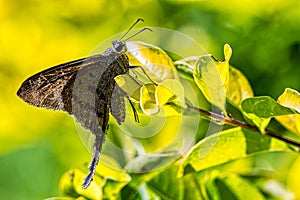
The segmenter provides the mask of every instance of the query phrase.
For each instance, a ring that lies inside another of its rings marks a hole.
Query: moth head
[[[115,52],[120,53],[125,53],[127,50],[126,46],[126,42],[124,41],[116,40],[118,41],[113,41],[112,44],[112,48]]]

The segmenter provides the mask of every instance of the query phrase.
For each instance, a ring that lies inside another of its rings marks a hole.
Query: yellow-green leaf
[[[158,114],[163,117],[176,115],[181,114],[181,108],[185,108],[186,106],[185,104],[184,89],[182,85],[178,80],[174,79],[167,79],[158,84],[157,86],[153,84],[147,84],[142,86],[140,90],[140,105],[142,110],[145,114],[150,115]]]
[[[205,97],[208,101],[216,106],[225,114],[226,112],[225,106],[226,100],[226,91],[228,87],[229,83],[229,61],[232,54],[232,50],[228,44],[224,44],[224,53],[225,61],[217,61],[213,56],[209,55],[200,56],[195,65],[194,71],[193,73],[194,79],[197,85],[202,92]]]
[[[298,156],[298,157],[290,168],[288,172],[287,179],[287,185],[290,190],[295,194],[295,199],[300,199],[300,192],[299,188],[300,182],[299,176],[300,178],[300,156]]]
[[[82,183],[86,175],[87,174],[77,169],[72,169],[65,173],[62,177],[60,181],[60,189],[62,193],[68,196],[75,197],[83,197],[87,199],[93,199],[98,200],[105,198],[110,199],[118,194],[123,187],[129,182],[131,181],[131,177],[125,172],[108,166],[100,162],[97,167],[96,172],[91,183],[87,189],[82,189]],[[104,160],[106,161],[103,163],[108,163],[113,164],[115,161],[111,159],[107,156],[103,155],[101,158],[102,162]]]
[[[300,113],[300,94],[298,91],[288,88],[286,88],[283,94],[278,98],[277,102],[281,105],[295,109],[298,113]],[[280,116],[276,116],[275,119],[279,122],[286,128],[291,131],[295,133],[300,134],[300,114],[291,114],[292,115]]]
[[[224,55],[225,61],[229,62],[230,59],[232,55],[232,50],[229,44],[225,44],[224,47]]]
[[[83,196],[89,199],[93,199],[98,200],[102,199],[103,195],[102,188],[106,181],[97,176],[94,176],[93,180],[90,185],[87,189],[83,189],[82,187],[82,183],[86,175],[86,174],[81,171],[77,169],[71,169],[63,175],[60,181],[60,185],[59,187],[61,192],[66,195],[74,197]]]
[[[204,56],[201,56],[197,62],[196,67],[193,74],[194,76],[194,80],[197,85],[207,100],[211,103],[216,106],[224,113],[226,113],[225,105],[226,101],[226,90],[225,85],[222,79],[222,76],[219,71],[217,65],[216,61],[214,60],[212,56],[208,55]]]
[[[257,152],[269,150],[287,150],[288,148],[285,144],[281,145],[277,144],[278,141],[270,139],[269,137],[260,134],[256,132],[245,130],[239,127],[222,131],[222,134],[215,134],[205,138],[199,142],[188,152],[179,168],[177,176],[180,177],[186,174],[193,172],[198,172],[205,169],[222,164],[226,163],[233,160],[240,159]],[[274,145],[274,141],[277,143]]]
[[[146,138],[140,138],[139,140],[143,146],[145,151],[145,152],[149,152],[160,151],[167,147],[173,143],[174,143],[174,140],[178,134],[178,132],[180,129],[182,121],[182,116],[180,115],[171,115],[173,116],[168,116],[158,117],[163,124],[163,126],[156,132],[150,132],[151,136]],[[178,145],[180,146],[182,141],[178,139]]]
[[[244,117],[251,121],[260,131],[260,132],[264,134],[265,132],[265,130],[269,123],[271,119],[269,116],[269,118],[265,118],[259,117],[256,115],[252,113],[249,113],[245,112],[242,110]]]
[[[176,68],[180,74],[182,76],[188,79],[193,80],[193,72],[196,65],[197,60],[201,57],[199,56],[192,56],[179,60],[175,61],[174,63],[176,67]]]
[[[99,163],[96,170],[96,176],[101,177],[106,180],[105,184],[103,187],[103,199],[110,199],[117,196],[121,189],[131,181],[131,177],[125,172],[119,169],[122,167],[118,167],[116,161],[110,157],[108,156],[102,155],[101,160],[103,162],[99,162]],[[105,164],[103,163],[109,163],[109,167]]]
[[[241,103],[245,98],[253,97],[253,92],[251,87],[247,79],[241,71],[231,66],[230,65],[229,72],[229,86],[227,90],[227,97],[230,102],[240,109]]]
[[[216,64],[219,71],[223,71],[223,77],[226,87],[226,96],[229,101],[235,106],[240,109],[241,102],[246,98],[253,97],[253,92],[248,80],[242,72],[234,67],[229,65],[229,79],[230,80],[226,79],[227,75],[226,72],[229,62],[230,58],[232,54],[232,50],[228,44],[227,43],[224,47],[224,53],[225,61],[223,62],[218,61]],[[195,68],[197,60],[202,56],[191,56],[175,62],[176,67],[180,72],[182,75],[188,78],[192,77],[193,72]],[[205,56],[209,56],[211,55],[207,55]]]
[[[227,92],[227,96],[228,100],[242,112],[245,118],[246,118],[254,123],[254,125],[258,127],[261,133],[264,133],[266,128],[269,123],[271,119],[272,118],[262,118],[255,115],[255,114],[244,112],[242,108],[241,109],[241,104],[244,99],[249,98],[254,96],[252,88],[249,82],[245,76],[241,71],[237,69],[232,66],[230,66],[229,71],[229,86]]]
[[[159,111],[159,106],[156,101],[155,95],[155,91],[156,89],[155,85],[151,84],[146,84],[148,85],[143,85],[140,90],[140,106],[143,112],[148,115],[152,115],[158,113]]]
[[[170,153],[172,152],[161,152],[159,153],[149,153],[143,154],[141,153],[133,159],[128,162],[125,167],[125,169],[131,172],[138,173],[144,173],[147,177],[146,173],[147,173],[151,176],[150,174],[153,172],[155,173],[155,171],[165,169],[179,159],[182,156],[176,152]],[[135,181],[137,180],[132,180]]]
[[[221,79],[224,85],[225,89],[225,91],[227,90],[229,82],[229,61],[232,55],[232,50],[229,44],[225,44],[224,47],[224,56],[225,60],[223,61],[218,61],[217,63],[217,67],[219,72],[221,76]]]
[[[156,101],[163,111],[165,116],[169,116],[181,114],[181,108],[186,108],[184,94],[184,89],[182,85],[178,80],[174,79],[168,79],[159,84],[156,89],[155,93],[156,97]]]
[[[104,155],[102,155],[101,160],[98,165],[96,171],[96,173],[99,177],[99,175],[104,178],[107,179],[109,179],[118,182],[128,183],[131,179],[131,177],[125,172],[121,170],[121,168],[115,160],[108,156]],[[108,166],[104,163],[109,163],[109,166]]]
[[[132,41],[126,42],[127,50],[128,48],[127,54],[131,66],[139,66],[143,67],[143,68],[153,81],[158,82],[168,79],[178,79],[177,71],[171,59],[163,50],[156,46],[142,42],[138,41]],[[146,74],[139,73],[143,76]]]
[[[257,97],[247,98],[243,100],[241,106],[242,106],[243,114],[247,117],[260,129],[261,133],[264,133],[264,131],[270,121],[271,118],[274,117],[282,115],[286,115],[291,114],[296,112],[294,110],[287,107],[285,107],[279,104],[273,99],[271,97],[265,96],[259,96],[261,97]]]
[[[247,79],[243,73],[239,70],[228,64],[232,54],[232,50],[227,43],[224,47],[224,52],[225,62],[217,61],[210,56],[212,55],[194,56],[190,57],[174,62],[177,68],[184,77],[190,78],[193,74],[194,80],[204,95],[207,100],[221,108],[225,105],[225,100],[224,95],[220,95],[219,91],[223,94],[226,90],[226,96],[228,100],[242,112],[244,116],[255,124],[260,130],[263,133],[270,121],[270,118],[262,118],[250,113],[243,112],[241,106],[241,102],[245,99],[253,96],[253,92],[251,87]],[[215,66],[211,67],[213,72],[212,75],[208,75],[206,81],[211,84],[206,83],[204,79],[200,77],[200,73],[196,68],[197,61],[201,59],[207,59]],[[214,74],[218,74],[218,71],[222,81],[220,81],[220,78],[216,78],[215,77],[216,81],[213,80]],[[229,66],[229,76],[227,71]],[[210,99],[213,95],[214,100]],[[221,85],[218,90],[218,85]],[[215,94],[210,96],[210,93]],[[223,88],[221,84],[225,85]]]

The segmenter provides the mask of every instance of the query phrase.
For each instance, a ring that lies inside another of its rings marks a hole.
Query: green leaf
[[[209,173],[208,174],[203,180],[200,180],[198,179],[201,183],[202,188],[205,199],[219,200],[223,199],[222,198],[219,192],[217,182],[217,177],[219,174],[219,172],[214,171]],[[225,196],[228,198],[228,195]],[[232,195],[231,198],[229,199],[232,199]],[[223,190],[224,192],[224,189]]]
[[[234,174],[229,174],[231,175],[226,176],[223,178],[221,180],[236,197],[237,199],[248,200],[254,200],[252,199],[259,200],[263,200],[265,199],[263,195],[260,192],[257,187],[252,184],[246,180]]]
[[[268,137],[255,132],[242,129],[240,127],[224,130],[221,134],[215,134],[205,138],[196,144],[190,151],[186,156],[181,164],[177,175],[180,177],[188,173],[197,171],[196,172],[231,161],[239,159],[261,151],[272,150],[286,150],[287,148],[286,144],[280,145],[277,143],[279,142]],[[211,150],[208,153],[207,150]],[[210,146],[214,145],[213,148]]]
[[[153,179],[147,184],[148,187],[157,194],[163,199],[178,200],[183,200],[184,194],[184,185],[182,179],[177,179],[176,177],[177,167],[167,169]]]
[[[53,197],[45,199],[46,200],[73,200],[76,198],[67,197]],[[75,199],[77,200],[81,200],[78,198]],[[81,198],[84,200],[85,200],[85,198]]]
[[[238,200],[241,199],[252,199],[264,199],[263,195],[260,192],[255,185],[252,184],[245,179],[242,178],[235,173],[224,172],[216,170],[207,171],[203,177],[200,173],[193,174],[200,184],[204,198],[205,199],[221,200],[234,199]]]
[[[266,118],[268,118],[281,115],[295,114],[296,112],[292,109],[282,106],[275,101],[275,100],[270,97],[266,96],[260,96],[262,97],[257,97],[249,98],[245,99],[242,103],[242,108],[245,112],[250,113],[252,113],[259,117]]]
[[[235,160],[200,171],[195,173],[191,173],[186,176],[196,175],[199,180],[203,180],[210,172],[219,172],[223,174],[239,174],[243,176],[247,176],[260,178],[267,179],[276,174],[281,174],[285,175],[290,167],[297,157],[296,153],[288,149],[287,145],[282,142],[280,142],[281,147],[272,144],[269,151],[261,151],[247,156],[240,159]],[[278,160],[284,161],[283,163],[279,163]],[[276,143],[276,140],[272,140],[272,143]],[[284,150],[278,150],[280,149],[286,149]]]
[[[142,185],[147,183],[152,180],[152,179],[160,174],[166,168],[161,168],[161,169],[154,171],[152,171],[144,173],[135,173],[131,174],[132,180],[128,185],[128,187],[132,188],[134,190],[138,190]]]
[[[120,182],[109,179],[107,179],[106,183],[103,188],[103,199],[117,199],[117,198],[120,194],[121,189],[126,185],[127,185],[127,182]]]
[[[148,199],[159,200],[161,199],[161,196],[154,191],[145,184],[143,185],[138,189],[138,193],[139,197],[135,197],[135,199],[148,200]]]
[[[192,175],[189,175],[182,178],[182,179],[184,182],[184,199],[202,200],[204,199],[201,192],[201,187],[196,178]]]
[[[250,198],[252,196],[247,192],[255,194],[257,191],[257,187],[262,185],[260,183],[270,179],[271,177],[276,178],[280,173],[284,178],[290,167],[297,157],[296,153],[289,150],[285,147],[286,150],[280,151],[262,151],[258,153],[252,154],[244,158],[210,168],[205,170],[189,174],[182,178],[189,177],[189,180],[198,180],[198,188],[201,188],[204,199],[228,199],[248,199],[241,196],[248,194]],[[296,181],[294,187],[298,191],[298,181]],[[297,180],[297,172],[292,175]],[[276,149],[274,145],[271,149]],[[297,165],[293,170],[297,170]],[[257,195],[261,196],[260,191]],[[289,198],[280,198],[284,200]],[[278,162],[279,159],[283,162]]]
[[[163,165],[163,163],[158,169],[156,166],[156,170],[152,170],[144,171],[145,170],[135,171],[138,172],[143,172],[141,173],[133,173],[131,174],[132,180],[128,185],[129,187],[134,189],[137,190],[144,184],[145,184],[152,180],[154,177],[159,176],[159,174],[167,170],[171,167],[174,166],[176,160],[173,159],[173,162],[171,162],[167,165]],[[151,165],[151,159],[153,163],[153,159],[154,156],[147,162]],[[130,167],[137,167],[135,166],[126,166],[126,170],[127,169]],[[142,165],[137,163],[134,164],[141,166],[142,168]],[[151,166],[146,166],[148,165],[145,166],[150,168],[148,169],[151,169]],[[158,161],[159,162],[157,158],[156,161]],[[172,159],[171,156],[170,158]],[[145,163],[147,164],[146,161]],[[136,168],[139,169],[141,168]],[[179,158],[178,156],[177,158]]]
[[[280,105],[291,108],[295,109],[299,113],[300,113],[300,94],[298,91],[288,88],[286,88],[283,94],[279,97],[277,101]],[[275,119],[279,122],[286,128],[292,132],[297,133],[295,134],[300,134],[300,114],[291,114],[292,115],[282,116],[276,116]]]

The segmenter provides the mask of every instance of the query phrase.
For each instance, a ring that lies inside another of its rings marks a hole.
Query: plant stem
[[[250,130],[255,131],[260,133],[259,129],[255,126],[248,124],[242,121],[240,121],[231,117],[228,118],[220,114],[215,113],[208,111],[195,107],[194,107],[190,105],[186,105],[189,107],[187,108],[200,113],[200,114],[213,120],[223,122],[230,125],[237,126]],[[265,135],[278,139],[284,142],[297,147],[300,148],[300,142],[295,141],[291,139],[277,133],[268,129],[265,129]]]

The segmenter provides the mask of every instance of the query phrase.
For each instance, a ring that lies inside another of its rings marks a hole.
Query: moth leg
[[[137,78],[136,74],[132,71],[129,72],[133,73],[134,77],[132,76],[128,73],[129,77],[138,85],[141,87],[143,85],[139,83],[136,79]]]
[[[140,121],[136,110],[131,100],[130,101],[130,97],[126,94],[126,98],[127,98],[132,108],[134,116],[135,121],[138,123],[140,123]]]
[[[96,167],[99,161],[102,145],[104,141],[105,134],[100,133],[102,134],[96,135],[96,137],[94,143],[93,157],[91,162],[88,168],[89,168],[90,173],[86,176],[82,185],[82,188],[85,189],[89,186],[93,179],[93,177],[95,173]]]
[[[140,66],[129,66],[130,69],[139,68],[142,70],[142,71],[151,82],[155,85],[156,85],[158,84],[154,82],[149,76],[144,69]]]
[[[129,71],[129,73],[131,72],[132,73],[134,77],[132,78],[137,78],[137,76],[134,71]],[[130,75],[131,74],[129,74],[129,75]]]

